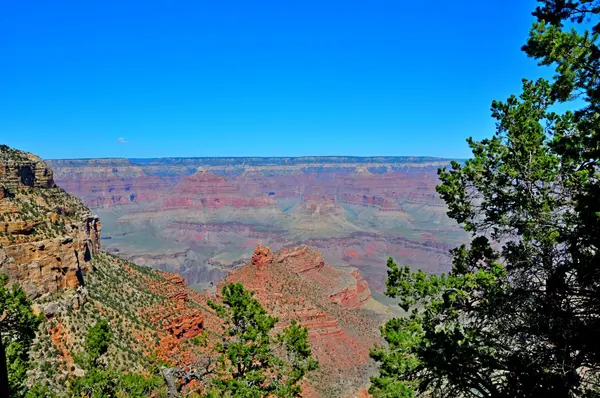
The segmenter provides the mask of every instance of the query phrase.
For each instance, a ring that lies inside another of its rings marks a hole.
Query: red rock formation
[[[264,267],[272,263],[274,259],[274,254],[271,252],[269,247],[265,247],[260,244],[255,250],[252,256],[252,265],[257,267],[258,271],[263,271]]]
[[[163,272],[163,274],[164,278],[174,285],[177,286],[185,286],[185,282],[184,278],[177,274],[165,272]]]
[[[356,281],[355,286],[348,286],[339,292],[331,295],[330,297],[330,301],[343,305],[350,308],[360,308],[372,296],[367,281],[362,278],[358,270],[354,270],[352,274]]]
[[[123,263],[122,267],[143,286],[161,299],[155,301],[152,305],[139,308],[139,316],[155,328],[159,337],[158,347],[151,345],[147,348],[152,352],[155,352],[159,357],[180,368],[187,368],[205,354],[206,350],[189,343],[188,339],[198,336],[204,330],[209,330],[217,334],[221,332],[221,322],[214,313],[200,309],[208,307],[209,295],[202,295],[188,288],[181,277],[175,274],[159,271],[152,271],[153,277],[148,276]]]
[[[198,171],[197,173],[185,178],[183,182],[179,187],[179,191],[183,193],[190,194],[213,195],[234,194],[238,192],[238,189],[228,182],[227,182],[226,178],[214,175],[206,171]]]
[[[168,332],[177,338],[192,338],[196,336],[201,332],[203,328],[204,316],[196,310],[193,313],[176,317],[170,320],[167,329]]]
[[[168,295],[168,297],[172,300],[176,302],[185,302],[189,301],[189,297],[187,293],[188,292],[181,291],[179,292],[175,292]]]
[[[289,260],[293,267],[292,270],[297,273],[318,272],[322,270],[325,266],[325,262],[320,252],[309,250],[308,246],[301,246],[296,248],[285,248],[280,250],[277,255],[276,261],[279,263],[283,263]]]
[[[320,362],[320,368],[317,384],[308,387],[311,396],[319,396],[319,385],[334,385],[348,387],[348,395],[353,394],[368,381],[368,376],[373,368],[373,363],[369,361],[369,349],[380,339],[377,332],[379,323],[382,319],[372,313],[360,309],[361,305],[370,298],[367,285],[358,272],[347,272],[336,269],[327,264],[320,253],[305,246],[294,248],[281,249],[274,255],[266,248],[259,244],[250,263],[234,271],[226,278],[226,283],[240,282],[247,288],[255,293],[256,297],[268,311],[280,318],[276,328],[282,329],[294,319],[309,330],[309,338],[314,355]]]
[[[70,370],[73,363],[72,355],[69,349],[71,345],[71,340],[70,336],[66,333],[65,329],[62,324],[57,322],[54,326],[49,329],[49,333],[51,337],[51,340],[59,352],[59,356],[60,360],[66,364],[65,369]]]

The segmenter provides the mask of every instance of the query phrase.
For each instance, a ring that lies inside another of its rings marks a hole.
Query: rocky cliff
[[[48,293],[56,293],[66,289],[74,290],[84,284],[83,276],[89,271],[92,255],[100,251],[100,222],[80,201],[56,186],[53,180],[53,172],[39,157],[0,145],[0,237],[0,273],[8,275],[11,280],[20,284],[32,299]]]
[[[46,164],[42,159],[32,154],[10,148],[5,145],[0,145],[0,179],[0,183],[8,192],[17,190],[21,187],[46,188],[46,189],[55,187],[52,170]]]
[[[210,327],[213,332],[219,333],[220,322],[212,312],[205,310],[209,296],[203,296],[187,288],[183,278],[177,275],[140,267],[114,257],[100,250],[101,223],[81,201],[66,192],[54,183],[52,170],[37,156],[1,145],[0,150],[0,273],[8,275],[10,282],[20,284],[33,302],[34,312],[43,314],[47,320],[41,324],[30,352],[32,366],[28,373],[29,385],[40,383],[46,386],[57,396],[68,396],[66,389],[70,377],[83,375],[82,362],[75,359],[82,352],[87,331],[99,318],[108,319],[113,333],[113,343],[106,359],[109,366],[121,372],[138,371],[146,372],[151,365],[148,358],[153,357],[180,369],[186,369],[203,358],[205,349],[193,345],[191,341]]]

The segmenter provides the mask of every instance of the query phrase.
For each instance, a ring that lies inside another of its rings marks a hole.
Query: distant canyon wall
[[[448,251],[466,238],[454,222],[446,217],[446,209],[435,190],[438,168],[449,164],[447,159],[411,157],[304,157],[300,158],[197,158],[49,160],[57,184],[79,198],[102,217],[108,250],[134,261],[182,274],[191,284],[215,282],[239,262],[247,260],[256,244],[265,243],[276,249],[304,244],[315,245],[332,265],[358,267],[376,291],[384,290],[385,260],[391,255],[401,263],[432,272],[442,272],[449,269]]]

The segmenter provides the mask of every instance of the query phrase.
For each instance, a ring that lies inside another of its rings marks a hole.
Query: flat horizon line
[[[465,158],[432,156],[422,155],[381,156],[379,155],[368,156],[322,155],[304,155],[300,156],[170,156],[148,157],[98,157],[64,158],[43,158],[47,161],[92,160],[150,160],[173,159],[188,159],[192,160],[199,159],[308,159],[323,158],[346,159],[344,158],[353,159],[411,159],[444,160],[455,160],[462,161],[467,159]]]

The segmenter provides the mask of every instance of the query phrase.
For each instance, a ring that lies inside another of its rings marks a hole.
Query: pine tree
[[[448,214],[472,235],[471,243],[453,250],[453,267],[449,275],[426,275],[388,261],[387,295],[398,298],[401,306],[409,312],[408,317],[390,320],[381,330],[390,347],[372,350],[372,355],[380,364],[380,376],[373,378],[371,391],[375,396],[494,397],[599,397],[600,343],[600,176],[598,164],[600,156],[600,51],[598,47],[600,2],[587,0],[547,0],[533,13],[537,18],[524,49],[528,55],[556,68],[556,76],[551,80],[524,81],[521,95],[492,103],[492,115],[496,120],[496,135],[478,142],[468,139],[474,156],[463,164],[456,162],[439,172],[441,182],[438,191],[449,207]],[[571,110],[559,114],[556,110],[558,104]],[[578,29],[564,28],[567,21]]]
[[[26,373],[30,366],[29,349],[35,336],[35,332],[41,320],[40,316],[35,316],[31,309],[31,304],[23,290],[16,284],[9,287],[8,277],[0,274],[0,396],[15,397],[23,396],[26,392]]]
[[[218,359],[217,375],[213,380],[213,384],[208,395],[212,397],[265,397],[269,396],[288,397],[299,396],[301,389],[299,385],[307,372],[317,369],[317,362],[313,360],[311,350],[307,340],[308,331],[294,322],[279,334],[274,336],[273,330],[278,318],[269,315],[251,293],[238,283],[225,285],[222,289],[223,304],[209,303],[221,318],[225,321],[226,331],[221,342],[217,345],[216,350],[219,355]]]

